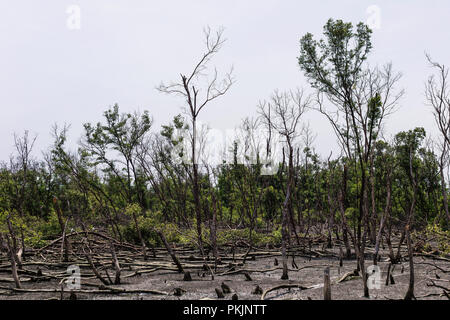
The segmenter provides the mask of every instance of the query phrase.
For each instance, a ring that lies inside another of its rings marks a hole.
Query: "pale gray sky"
[[[325,0],[317,1],[231,0],[154,1],[134,0],[18,0],[12,1],[0,0],[0,160],[6,160],[13,149],[13,132],[21,133],[25,130],[38,134],[35,156],[52,143],[50,129],[53,123],[72,123],[70,138],[73,147],[82,133],[82,123],[100,121],[104,110],[115,103],[119,104],[122,111],[149,110],[158,127],[180,112],[182,100],[161,94],[154,89],[162,81],[178,80],[180,72],[187,73],[203,52],[203,27],[209,24],[212,28],[223,26],[228,40],[214,62],[221,71],[234,64],[236,83],[226,96],[209,106],[199,118],[213,127],[223,129],[235,127],[243,117],[255,114],[258,100],[267,98],[273,90],[300,87],[310,90],[299,69],[296,58],[299,54],[299,40],[307,31],[321,37],[323,24],[331,17],[353,22],[366,21],[369,16],[366,9],[373,4],[380,8],[381,28],[374,31],[373,39],[374,49],[369,61],[373,64],[393,63],[394,69],[403,73],[401,84],[406,90],[400,109],[387,123],[387,132],[392,133],[422,125],[430,133],[436,132],[430,109],[425,106],[424,84],[431,71],[426,62],[424,51],[429,52],[434,59],[446,64],[450,63],[449,19],[450,2],[446,0],[347,1]],[[325,156],[337,144],[328,123],[319,115],[310,112],[306,117],[317,134],[316,149]],[[69,5],[78,5],[81,10],[81,28],[73,31],[67,27]]]

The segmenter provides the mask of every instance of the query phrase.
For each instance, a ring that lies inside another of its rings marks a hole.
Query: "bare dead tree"
[[[17,209],[19,215],[22,220],[25,218],[25,204],[27,195],[26,193],[26,189],[29,184],[28,172],[32,164],[31,153],[33,149],[37,136],[30,137],[28,131],[25,131],[22,137],[14,133],[14,143],[16,151],[16,159],[11,159],[11,168],[16,170],[15,178],[17,181],[16,187]],[[24,231],[22,227],[19,228],[22,251],[25,252],[25,240]]]
[[[199,247],[203,255],[202,226],[202,217],[199,190],[198,173],[197,126],[197,121],[199,114],[204,107],[220,97],[226,94],[234,82],[232,74],[233,68],[230,69],[220,81],[216,67],[209,78],[207,74],[209,62],[221,49],[225,41],[222,28],[213,33],[208,26],[204,31],[206,51],[205,52],[189,74],[180,74],[180,81],[167,84],[161,83],[157,88],[160,92],[168,94],[174,94],[183,97],[187,106],[187,112],[190,118],[192,126],[191,145],[191,155],[192,171],[189,175],[193,185],[193,191]],[[206,77],[207,85],[201,83]]]
[[[258,133],[261,125],[260,119],[251,117],[245,117],[236,132],[235,143],[237,148],[236,152],[240,154],[242,163],[248,169],[240,171],[239,178],[234,180],[242,200],[243,208],[250,222],[249,231],[249,253],[253,246],[253,232],[255,228],[257,214],[261,204],[261,199],[266,183],[262,183],[264,187],[258,189],[257,182],[263,168],[272,162],[270,155],[266,153],[265,159],[262,151],[263,139]],[[261,165],[261,170],[256,169]],[[268,140],[266,140],[266,152]]]
[[[318,135],[313,132],[309,123],[302,128],[302,132],[301,136],[302,142],[304,148],[303,150],[304,156],[302,160],[304,168],[304,177],[302,177],[304,181],[308,179],[310,168],[310,158],[314,157],[315,151],[313,147],[313,144]],[[306,210],[308,218],[306,231],[304,233],[304,240],[307,236],[310,228],[311,222],[310,216],[311,202],[300,199],[296,199],[299,206],[301,202],[305,202]],[[304,229],[302,216],[303,208],[297,208],[298,212],[298,221],[300,229],[302,232]],[[299,200],[303,200],[304,201],[299,201]]]
[[[443,199],[443,206],[447,218],[447,222],[450,226],[450,214],[448,204],[448,191],[445,176],[445,172],[448,168],[450,161],[450,99],[449,76],[449,70],[446,66],[433,61],[431,57],[427,53],[426,57],[431,66],[437,73],[437,75],[431,75],[428,79],[425,88],[426,99],[428,103],[432,108],[435,121],[440,134],[440,144],[441,154],[439,159],[439,163],[441,179],[441,184]]]
[[[295,90],[297,91],[281,92],[275,91],[269,101],[260,102],[259,107],[259,112],[263,122],[267,126],[271,126],[273,130],[281,136],[288,149],[288,173],[285,199],[283,203],[282,216],[282,247],[283,271],[281,279],[285,280],[288,279],[287,257],[287,244],[289,240],[288,227],[289,219],[289,204],[291,200],[292,187],[294,175],[294,141],[299,135],[300,130],[297,130],[301,117],[309,106],[311,101],[309,96],[305,96],[303,90]],[[292,211],[290,214],[292,216]]]

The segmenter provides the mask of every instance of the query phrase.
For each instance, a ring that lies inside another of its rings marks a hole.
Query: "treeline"
[[[3,249],[10,254],[13,263],[21,263],[23,253],[30,247],[38,247],[53,239],[70,232],[96,230],[106,233],[119,240],[140,244],[145,259],[149,249],[162,244],[170,251],[170,242],[196,246],[203,256],[211,252],[215,259],[220,259],[220,245],[230,241],[243,240],[250,248],[260,245],[281,245],[283,256],[283,279],[288,279],[287,252],[289,246],[303,243],[312,236],[322,235],[330,248],[337,241],[345,245],[346,257],[356,256],[358,269],[366,280],[364,256],[367,244],[375,246],[373,264],[377,264],[380,242],[386,242],[392,264],[400,261],[400,244],[407,242],[410,264],[412,260],[411,232],[431,227],[448,231],[450,217],[448,206],[448,178],[450,138],[450,97],[447,85],[448,69],[427,57],[437,73],[429,78],[425,90],[429,111],[433,112],[441,136],[435,142],[430,139],[422,127],[400,132],[388,140],[382,135],[386,118],[396,110],[403,91],[398,88],[401,75],[394,72],[391,64],[373,68],[368,65],[367,58],[371,50],[371,30],[361,22],[358,26],[330,19],[324,27],[324,38],[318,42],[310,33],[301,37],[298,64],[310,84],[309,90],[278,91],[257,106],[257,117],[243,120],[223,162],[213,165],[201,157],[208,132],[198,127],[198,117],[202,110],[227,92],[235,82],[231,70],[222,77],[207,67],[224,42],[223,33],[205,30],[206,51],[189,74],[181,74],[179,81],[159,85],[158,91],[183,98],[187,111],[160,129],[154,128],[151,113],[122,113],[116,105],[107,110],[102,121],[96,124],[87,123],[77,151],[70,151],[66,144],[68,126],[52,128],[54,143],[40,160],[32,156],[34,139],[27,134],[15,137],[16,154],[0,167],[0,227]],[[320,112],[333,128],[341,150],[340,154],[322,157],[314,151],[314,133],[303,121],[304,112]],[[391,240],[393,234],[400,234],[399,248],[393,247]],[[413,297],[413,281],[406,297]],[[368,296],[367,282],[364,280],[364,293]],[[273,155],[279,146],[279,158]]]

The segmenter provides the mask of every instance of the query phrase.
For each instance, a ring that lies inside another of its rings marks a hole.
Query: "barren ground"
[[[193,281],[183,281],[183,274],[178,273],[165,249],[157,249],[155,258],[151,257],[145,261],[139,258],[139,254],[128,251],[118,251],[122,272],[121,284],[107,286],[133,292],[114,293],[102,287],[102,283],[94,276],[89,266],[81,259],[66,263],[48,259],[38,259],[36,255],[32,257],[26,257],[20,274],[24,291],[16,291],[6,257],[2,254],[0,268],[0,299],[61,299],[61,282],[66,275],[67,265],[78,264],[81,268],[81,288],[76,294],[77,299],[125,299],[132,300],[139,299],[180,300],[217,299],[215,288],[220,288],[223,282],[231,288],[231,293],[225,295],[225,300],[230,300],[234,292],[242,300],[261,300],[261,293],[252,293],[258,285],[263,291],[281,285],[299,285],[304,288],[282,288],[267,293],[264,299],[282,299],[315,300],[324,298],[322,287],[325,267],[330,267],[332,300],[349,300],[368,299],[363,297],[363,283],[359,276],[337,283],[345,274],[354,270],[357,262],[353,259],[343,261],[343,267],[339,267],[338,248],[325,249],[320,245],[312,246],[312,253],[307,250],[298,250],[295,255],[295,265],[291,255],[288,260],[289,270],[289,280],[281,280],[281,256],[277,249],[258,249],[250,252],[243,265],[244,248],[233,258],[229,251],[215,271],[213,281],[209,271],[204,271],[202,259],[193,256],[193,250],[178,248],[176,252],[184,266],[185,270],[190,272]],[[418,255],[414,257],[415,279],[415,295],[417,299],[449,299],[444,293],[444,289],[430,285],[434,283],[448,289],[450,280],[450,260],[445,258]],[[393,274],[395,284],[385,285],[387,270],[389,263],[386,250],[382,250],[379,265],[381,269],[381,288],[370,290],[370,299],[378,300],[393,299],[402,299],[407,290],[409,279],[409,264],[406,260],[394,266]],[[98,253],[98,263],[110,267],[109,257],[108,253]],[[371,254],[373,248],[369,247],[367,251],[366,267],[372,265]],[[62,295],[64,299],[69,299],[70,291],[66,288]],[[176,288],[182,289],[182,296],[173,295]],[[141,291],[149,290],[160,291],[160,295]],[[42,276],[34,275],[39,268],[42,272]],[[111,267],[108,272],[112,279],[114,272]],[[246,280],[245,271],[249,274],[252,280]],[[214,264],[210,261],[210,266],[214,272]],[[275,267],[276,258],[280,263]]]

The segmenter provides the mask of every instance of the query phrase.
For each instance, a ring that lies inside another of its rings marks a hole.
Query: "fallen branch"
[[[355,270],[351,272],[346,273],[335,283],[340,283],[346,281],[352,280],[360,277],[359,273]]]
[[[265,297],[269,292],[274,291],[279,289],[292,288],[297,288],[301,290],[305,290],[309,289],[314,288],[317,286],[306,287],[301,285],[295,284],[284,284],[286,285],[281,285],[270,288],[265,290],[261,296],[261,300],[265,300]]]
[[[107,286],[99,286],[99,290],[92,290],[76,289],[70,290],[75,293],[96,294],[112,294],[110,293],[119,294],[130,294],[139,293],[159,295],[170,295],[169,293],[161,291],[144,289],[138,289],[128,290],[121,288],[115,288]],[[0,289],[7,290],[24,293],[60,293],[62,289],[23,289],[0,286]]]

